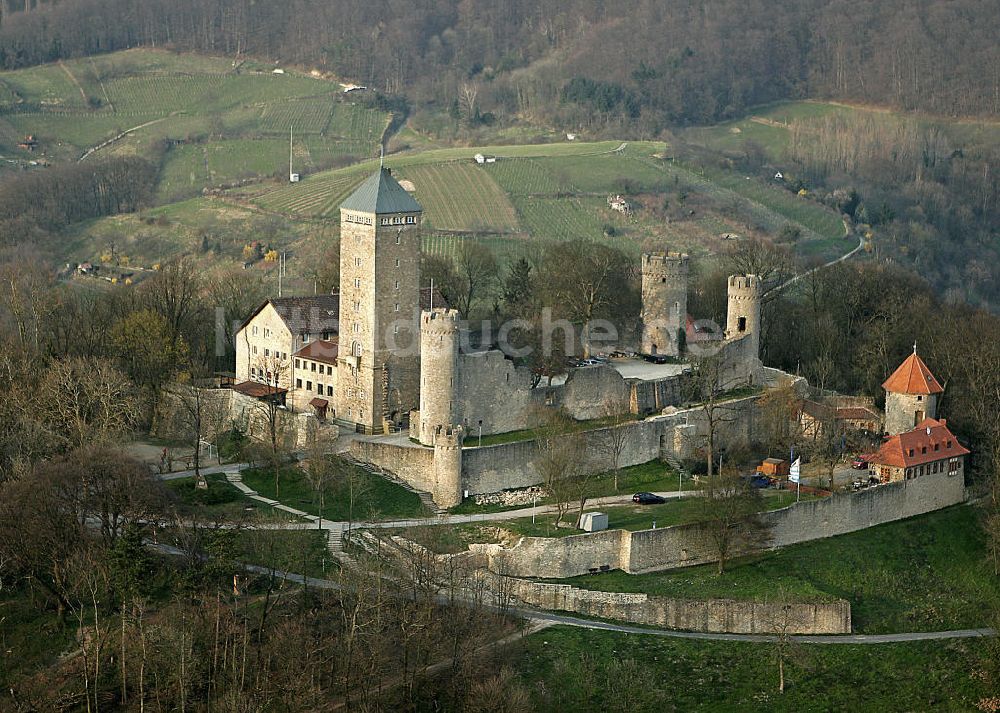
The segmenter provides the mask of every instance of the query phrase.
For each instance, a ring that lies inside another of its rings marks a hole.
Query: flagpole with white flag
[[[797,484],[796,493],[796,501],[800,501],[800,493],[801,479],[800,475],[801,467],[801,457],[798,458],[791,464],[789,474],[789,479]]]

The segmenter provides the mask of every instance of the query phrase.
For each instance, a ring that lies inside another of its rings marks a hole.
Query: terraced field
[[[552,161],[540,159],[515,159],[500,161],[485,167],[499,185],[509,194],[513,196],[539,194],[555,194],[569,190],[569,186],[548,168]]]
[[[265,106],[261,112],[259,124],[261,131],[272,133],[287,133],[290,128],[298,135],[311,134],[321,134],[327,129],[335,106],[330,98],[304,98]]]
[[[425,219],[437,230],[501,233],[518,231],[520,227],[514,207],[504,192],[483,168],[469,162],[450,162],[446,163],[407,167],[399,170],[398,176],[413,183],[415,190],[414,195],[425,209]]]
[[[599,239],[602,235],[602,223],[599,211],[603,202],[574,197],[570,198],[551,198],[517,197],[514,201],[527,229],[537,238],[563,240],[576,238]]]

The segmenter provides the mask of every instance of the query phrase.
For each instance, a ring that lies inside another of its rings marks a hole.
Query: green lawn
[[[716,575],[714,564],[644,575],[613,572],[597,577],[572,578],[566,582],[591,589],[642,592],[666,596],[697,598],[722,597],[757,600],[784,591],[800,598],[817,599],[843,598],[851,602],[854,630],[865,633],[878,633],[982,627],[989,622],[989,612],[1000,604],[1000,583],[987,562],[987,553],[976,509],[964,505],[834,538],[799,544],[733,562],[721,577]]]
[[[483,446],[483,447],[533,439],[537,437],[537,432],[531,428],[497,434],[483,435],[481,442],[477,434],[466,435],[463,446],[467,448]],[[613,416],[581,421],[574,421],[570,431],[577,432],[591,430],[606,427],[620,421],[618,416]],[[628,413],[625,417],[629,420],[638,420],[642,417]]]
[[[255,564],[284,571],[322,578],[338,566],[328,551],[326,533],[314,530],[247,530],[242,532],[237,542],[238,555],[244,563]]]
[[[351,465],[355,469],[356,495],[352,514],[347,486],[342,482],[330,485],[326,489],[325,506],[321,515],[326,519],[345,521],[349,519],[358,520],[374,518],[378,519],[420,517],[430,515],[416,494],[396,484]],[[273,470],[266,468],[252,468],[243,471],[243,482],[263,496],[277,500],[286,505],[314,515],[320,515],[320,507],[315,493],[302,470],[294,466],[286,466],[281,471],[279,479],[279,494],[275,495],[275,484]]]
[[[993,694],[978,674],[984,654],[981,640],[922,642],[872,646],[848,645],[796,645],[786,652],[786,691],[779,694],[775,644],[694,641],[557,626],[526,637],[517,655],[510,658],[534,710],[570,711],[601,710],[635,713],[669,711],[791,711],[797,713],[839,711],[975,711],[977,702]]]
[[[241,520],[252,514],[258,514],[270,517],[274,516],[284,520],[293,519],[289,516],[281,515],[265,504],[245,498],[241,492],[227,482],[224,474],[218,473],[205,476],[209,487],[206,491],[195,487],[195,481],[193,477],[167,481],[163,482],[167,489],[177,496],[180,508],[186,514],[211,519]],[[246,510],[249,505],[252,509]]]
[[[654,525],[659,528],[696,522],[700,515],[699,505],[694,498],[670,499],[665,504],[653,505],[588,505],[584,511],[598,511],[608,514],[608,529],[620,529],[635,531],[651,529]],[[547,537],[563,537],[583,533],[574,527],[555,527],[556,514],[536,516],[534,524],[530,518],[521,518],[508,521],[505,527],[526,536]],[[786,491],[767,491],[765,498],[766,509],[773,510],[789,506],[796,501],[795,493]],[[563,524],[574,524],[578,508],[572,508],[563,519]],[[672,484],[676,490],[676,476]]]

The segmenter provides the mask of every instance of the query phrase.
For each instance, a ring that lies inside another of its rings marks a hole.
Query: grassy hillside
[[[336,235],[338,205],[376,167],[372,159],[389,116],[345,99],[338,82],[248,62],[235,69],[230,60],[154,50],[133,50],[0,74],[0,165],[86,160],[119,154],[140,154],[160,163],[157,200],[164,205],[138,216],[118,216],[69,229],[62,260],[97,260],[111,242],[139,265],[152,265],[179,253],[202,251],[210,262],[239,264],[248,233],[289,251],[290,285],[308,286],[315,262]],[[849,248],[839,216],[805,197],[722,169],[694,169],[670,158],[671,148],[662,142],[582,141],[446,148],[412,140],[417,134],[407,127],[408,149],[385,158],[401,179],[408,181],[425,209],[424,248],[433,254],[453,254],[463,239],[485,241],[504,261],[528,255],[531,239],[607,241],[636,256],[643,248],[673,248],[704,255],[720,251],[724,234],[776,236],[788,222],[800,228],[803,237],[794,247],[801,255],[833,256]],[[629,217],[608,208],[607,195],[623,193],[635,208]],[[287,183],[288,129],[295,131],[292,152],[301,183]],[[204,188],[242,183],[218,196],[193,200]],[[27,133],[37,136],[39,148],[30,153],[15,146]],[[817,114],[829,106],[803,103],[783,110]],[[479,166],[471,159],[476,152],[498,157],[496,162]],[[720,126],[716,135],[726,138],[730,129]],[[749,122],[776,131],[769,123]]]
[[[7,167],[32,161],[69,161],[115,154],[139,154],[162,159],[163,169],[158,194],[162,201],[192,195],[206,187],[251,177],[288,172],[288,131],[295,132],[295,169],[304,174],[336,164],[373,156],[389,115],[346,99],[338,82],[290,71],[275,75],[269,67],[245,63],[236,68],[225,59],[141,49],[0,74],[0,153]],[[16,146],[29,133],[40,143],[33,153]]]
[[[778,693],[778,646],[770,644],[686,640],[558,626],[527,636],[513,664],[518,682],[533,710],[604,710],[638,712],[681,711],[784,711],[825,713],[829,711],[949,711],[994,710],[991,686],[984,679],[984,670],[990,668],[988,647],[980,640],[929,641],[880,645],[795,645],[784,648],[785,692]]]
[[[764,599],[783,591],[794,597],[810,600],[841,598],[851,601],[854,630],[863,633],[883,633],[983,627],[989,624],[990,615],[1000,601],[1000,586],[991,568],[976,509],[959,505],[946,510],[837,537],[795,545],[732,563],[726,573],[719,577],[713,564],[645,575],[629,575],[619,572],[567,580],[577,586],[610,591],[636,591],[675,597],[723,597],[741,599]]]
[[[698,254],[717,252],[721,233],[776,235],[787,222],[799,226],[805,238],[795,247],[804,254],[834,255],[845,251],[844,228],[835,212],[785,190],[745,182],[723,171],[710,177],[661,157],[668,148],[663,143],[610,141],[434,149],[396,154],[385,159],[401,179],[409,180],[426,211],[425,245],[429,252],[448,255],[464,239],[486,239],[504,256],[522,256],[526,238],[607,240],[635,255],[644,247],[668,245]],[[297,184],[265,184],[232,190],[233,199],[291,218],[336,218],[338,204],[375,168],[372,162],[316,174]],[[609,209],[605,200],[609,194],[624,193],[636,208],[631,218]],[[496,163],[477,165],[472,159],[476,153],[498,156]]]

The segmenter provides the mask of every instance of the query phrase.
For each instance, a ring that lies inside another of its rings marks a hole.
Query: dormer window
[[[310,339],[310,335],[306,333],[301,334],[302,343],[304,344],[309,343]]]
[[[383,217],[381,220],[381,225],[385,226],[390,225],[391,225],[391,219],[388,217]]]
[[[919,402],[922,401],[922,395],[918,395],[917,397],[917,401]]]
[[[406,219],[406,223],[409,224],[415,224],[415,216],[407,216]]]

